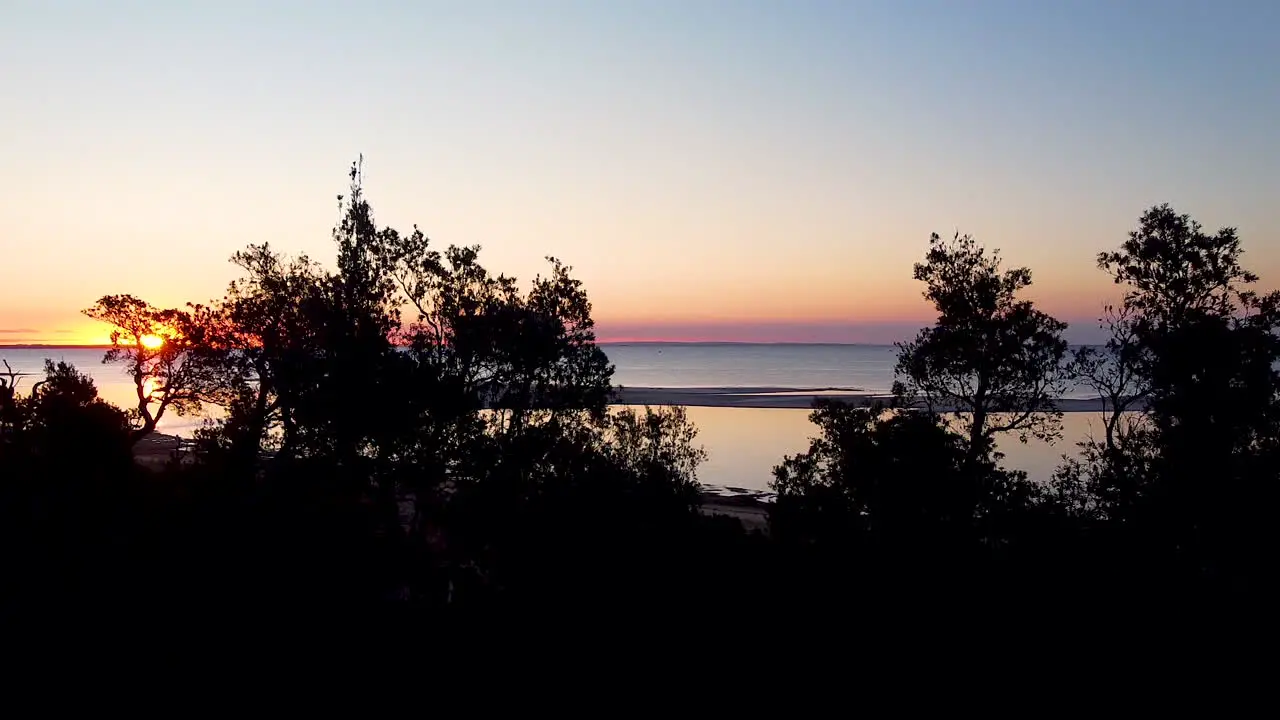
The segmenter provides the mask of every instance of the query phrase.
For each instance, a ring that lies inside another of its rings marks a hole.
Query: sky
[[[1097,252],[1119,245],[1145,208],[1165,201],[1211,228],[1239,227],[1249,265],[1272,288],[1280,281],[1280,56],[1275,52],[1280,3],[1218,0],[845,2],[723,0],[301,1],[139,2],[0,0],[0,343],[102,343],[109,331],[78,314],[105,293],[132,293],[164,307],[217,298],[235,275],[228,256],[251,242],[327,260],[333,256],[330,234],[350,162],[363,153],[366,191],[380,223],[408,230],[416,222],[438,246],[480,244],[487,268],[530,280],[554,254],[586,282],[601,339],[874,342],[901,340],[933,317],[910,273],[932,233],[969,233],[1035,274],[1030,296],[1087,342],[1100,307],[1116,290],[1093,263]]]

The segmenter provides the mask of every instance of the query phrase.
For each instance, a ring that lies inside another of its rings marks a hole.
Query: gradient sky
[[[554,253],[586,281],[604,339],[891,341],[932,317],[909,273],[932,233],[969,232],[1035,272],[1034,298],[1065,320],[1088,320],[1114,290],[1092,262],[1097,251],[1119,244],[1144,208],[1166,200],[1210,227],[1237,225],[1247,246],[1247,262],[1273,288],[1280,277],[1280,60],[1275,49],[1280,7],[1275,1],[839,2],[712,0],[465,2],[243,2],[0,0],[0,343],[102,341],[107,332],[77,314],[103,293],[131,292],[163,306],[216,298],[234,275],[227,256],[251,241],[330,259],[330,230],[349,161],[364,153],[367,189],[380,222],[408,229],[416,221],[437,243],[482,244],[486,266],[527,279]]]

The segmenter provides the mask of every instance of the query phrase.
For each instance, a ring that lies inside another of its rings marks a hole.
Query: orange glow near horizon
[[[159,335],[150,334],[142,336],[139,340],[139,343],[143,348],[151,350],[156,350],[162,347],[165,343],[165,339]]]
[[[359,20],[360,37],[374,52],[348,53],[351,13],[337,3],[255,4],[251,23],[233,3],[79,3],[73,18],[50,2],[6,3],[0,45],[14,57],[0,77],[5,136],[0,236],[14,259],[0,263],[0,346],[104,346],[112,329],[81,314],[102,297],[129,293],[162,310],[218,301],[244,269],[228,260],[252,244],[336,271],[336,195],[347,197],[349,164],[362,157],[361,183],[377,225],[407,236],[419,225],[432,251],[477,245],[482,268],[517,280],[521,292],[558,257],[586,290],[600,339],[768,342],[906,340],[935,317],[912,270],[928,253],[930,235],[970,234],[1011,267],[1029,267],[1036,308],[1072,325],[1072,337],[1098,338],[1102,307],[1124,293],[1095,262],[1127,241],[1144,210],[1167,201],[1211,232],[1235,227],[1260,293],[1280,286],[1280,147],[1280,94],[1274,91],[1280,60],[1268,52],[1280,4],[1256,0],[1220,11],[1206,3],[1165,3],[1159,13],[1131,12],[1121,4],[935,3],[926,10],[903,3],[649,3],[562,3],[553,13],[533,2],[456,3],[445,13],[424,2],[389,3]],[[191,340],[177,327],[142,326],[126,343],[150,332],[168,339],[153,355],[184,349]],[[946,42],[982,52],[919,53]]]

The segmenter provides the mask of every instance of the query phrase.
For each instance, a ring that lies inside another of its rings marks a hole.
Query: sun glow
[[[161,348],[166,341],[160,336],[152,334],[142,336],[139,340],[139,344],[144,348],[151,350],[155,350]]]

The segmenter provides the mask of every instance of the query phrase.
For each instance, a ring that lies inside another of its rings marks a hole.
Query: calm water
[[[615,383],[632,387],[772,387],[818,389],[838,388],[880,393],[890,392],[897,348],[879,345],[801,345],[697,344],[640,343],[604,345],[604,349],[616,366]],[[708,484],[756,489],[766,489],[774,465],[785,455],[805,451],[813,428],[808,420],[809,410],[690,407],[687,414],[699,426],[699,440],[711,454],[699,477]],[[1033,478],[1047,478],[1059,464],[1063,453],[1075,454],[1074,444],[1102,431],[1101,417],[1096,413],[1080,412],[1064,414],[1064,440],[1054,445],[1033,441],[1024,445],[1011,437],[998,444],[1008,466],[1024,470]],[[1096,396],[1091,390],[1081,387],[1066,392],[1066,397],[1091,398]]]
[[[847,345],[646,344],[604,344],[604,350],[616,367],[614,382],[627,387],[787,387],[808,389],[823,388],[853,389],[887,393],[892,385],[896,348],[891,346]]]
[[[43,377],[43,365],[46,358],[69,363],[94,379],[101,397],[123,408],[133,407],[136,403],[136,394],[132,383],[119,365],[102,365],[104,350],[47,348],[39,349],[18,349],[0,348],[0,360],[6,360],[15,371],[31,374],[19,380],[19,391],[29,390],[33,383]],[[200,426],[202,418],[181,418],[166,412],[159,425],[159,431],[175,434],[186,434]]]
[[[745,387],[846,388],[877,392],[889,391],[896,350],[888,346],[830,345],[645,344],[619,344],[603,346],[616,368],[615,383],[632,387]],[[805,450],[811,430],[807,410],[692,407],[687,411],[700,430],[699,440],[711,455],[699,477],[708,484],[764,490],[772,467],[785,455]],[[103,398],[127,408],[135,401],[132,385],[119,367],[101,365],[101,350],[57,349],[0,349],[0,358],[7,359],[14,370],[35,374],[22,380],[20,387],[28,387],[41,375],[44,357],[68,361],[93,377]],[[1074,451],[1073,444],[1102,428],[1096,413],[1066,413],[1064,441],[1054,446],[1034,442],[1024,446],[1012,438],[1000,444],[1010,466],[1026,470],[1033,477],[1046,478],[1058,464],[1061,453]],[[182,418],[169,414],[160,422],[161,431],[184,435],[200,425],[201,418]],[[1089,396],[1077,390],[1072,395]]]

